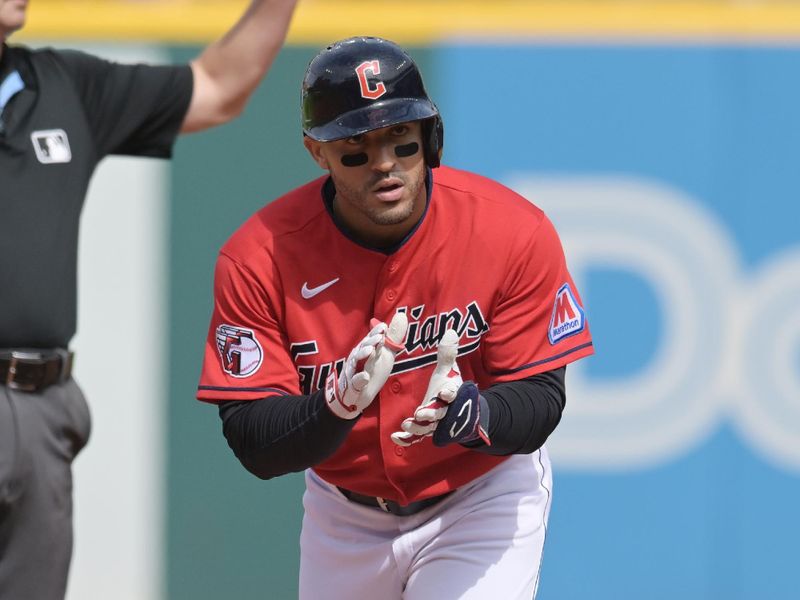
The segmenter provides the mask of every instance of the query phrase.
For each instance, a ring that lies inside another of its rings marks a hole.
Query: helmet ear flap
[[[423,121],[424,156],[428,167],[435,168],[439,166],[443,150],[443,122],[439,114]]]

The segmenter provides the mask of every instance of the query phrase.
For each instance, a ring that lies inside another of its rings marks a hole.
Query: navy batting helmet
[[[423,143],[426,162],[431,167],[439,166],[443,143],[443,124],[437,108],[427,95],[419,70],[409,55],[394,42],[374,37],[353,37],[332,44],[319,53],[309,64],[302,84],[302,118],[304,135],[321,142],[334,141],[392,125],[419,120],[423,121]]]

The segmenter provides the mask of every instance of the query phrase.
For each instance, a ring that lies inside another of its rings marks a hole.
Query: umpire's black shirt
[[[31,348],[67,347],[76,330],[77,249],[79,218],[91,175],[100,160],[108,154],[118,154],[168,158],[192,95],[192,75],[189,66],[120,65],[76,51],[38,50],[4,46],[0,67],[0,84],[17,70],[25,87],[9,99],[0,116],[0,310],[0,348],[26,347]],[[108,227],[124,227],[125,223],[109,223]]]

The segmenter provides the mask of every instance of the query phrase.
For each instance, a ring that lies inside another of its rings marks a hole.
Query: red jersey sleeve
[[[490,328],[485,337],[485,367],[496,382],[511,381],[560,367],[592,353],[592,341],[582,302],[567,268],[562,246],[554,227],[543,213],[538,226],[521,228],[514,237],[516,242],[509,258],[506,277]]]
[[[214,307],[205,348],[202,371],[197,396],[199,400],[211,402],[227,400],[251,400],[273,395],[299,394],[298,377],[282,329],[278,324],[267,287],[269,282],[259,282],[247,269],[224,254],[220,254],[216,265],[214,287]]]

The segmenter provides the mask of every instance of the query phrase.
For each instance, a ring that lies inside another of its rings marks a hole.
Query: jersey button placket
[[[401,297],[398,286],[402,285],[400,274],[401,262],[395,258],[390,257],[384,265],[382,276],[378,282],[378,291],[376,295],[375,314],[385,314],[389,318],[397,308],[396,303]],[[387,477],[394,486],[393,477],[404,462],[405,449],[396,445],[388,439],[388,435],[395,429],[390,429],[385,432],[387,444],[381,443],[383,456],[387,465]],[[382,393],[393,397],[400,396],[404,390],[403,384],[396,378],[392,377],[387,383]]]

